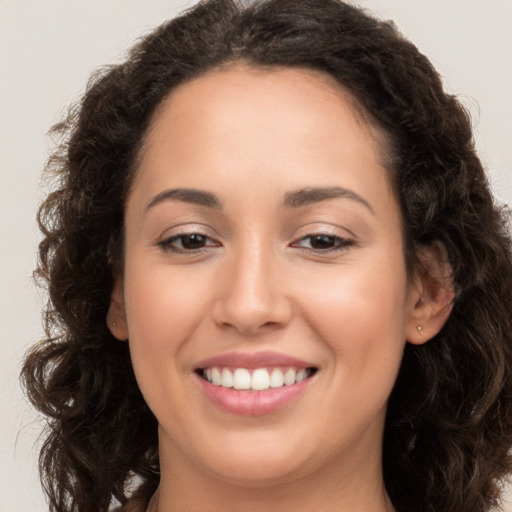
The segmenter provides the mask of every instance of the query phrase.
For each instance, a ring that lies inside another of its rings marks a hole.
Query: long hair
[[[386,134],[392,180],[401,206],[408,268],[416,268],[418,249],[438,241],[444,244],[451,264],[456,295],[450,320],[436,337],[422,346],[407,345],[402,366],[389,402],[384,438],[383,470],[387,490],[398,512],[482,512],[499,503],[499,484],[512,467],[509,449],[512,443],[512,262],[507,210],[494,203],[483,168],[474,150],[470,119],[456,98],[444,92],[440,78],[428,60],[389,23],[379,21],[360,9],[337,0],[269,0],[242,5],[231,0],[212,0],[200,3],[182,16],[163,24],[134,47],[124,63],[102,69],[91,80],[83,99],[53,131],[63,139],[46,170],[58,184],[39,209],[39,224],[43,234],[36,275],[49,291],[45,326],[46,338],[29,352],[21,375],[31,401],[49,419],[39,467],[52,512],[104,512],[116,500],[125,504],[133,477],[142,480],[141,499],[146,501],[159,482],[157,423],[138,390],[127,347],[112,336],[105,324],[114,275],[122,270],[124,204],[137,168],[137,158],[154,111],[173,88],[224,64],[243,62],[256,67],[282,66],[314,69],[331,75],[356,101],[363,113]]]

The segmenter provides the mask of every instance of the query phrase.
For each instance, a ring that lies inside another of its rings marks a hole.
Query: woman
[[[57,130],[69,138],[48,166],[62,181],[41,207],[40,277],[48,283],[50,302],[47,314],[48,339],[30,352],[22,372],[30,398],[51,420],[40,460],[43,480],[53,511],[105,511],[117,500],[125,510],[247,510],[484,511],[499,503],[499,486],[511,468],[511,355],[512,258],[505,211],[494,204],[482,167],[474,151],[469,120],[456,99],[444,93],[439,77],[426,58],[391,26],[337,0],[276,0],[242,6],[222,0],[206,2],[157,29],[133,49],[127,61],[96,76],[80,105]]]

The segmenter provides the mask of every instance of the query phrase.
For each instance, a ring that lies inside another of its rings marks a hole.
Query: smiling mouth
[[[286,367],[262,368],[249,369],[245,368],[231,368],[214,366],[212,367],[196,369],[196,373],[202,378],[215,386],[231,389],[245,391],[261,391],[288,386],[301,382],[311,377],[316,373],[317,369],[313,367],[305,368]]]

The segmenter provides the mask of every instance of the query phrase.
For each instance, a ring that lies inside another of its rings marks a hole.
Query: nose
[[[242,253],[234,254],[223,263],[224,267],[217,277],[221,281],[220,292],[216,299],[213,310],[214,321],[220,327],[234,330],[244,335],[255,335],[284,327],[290,322],[293,312],[292,302],[287,293],[286,278],[275,257],[271,251],[266,251],[256,247],[252,247]]]

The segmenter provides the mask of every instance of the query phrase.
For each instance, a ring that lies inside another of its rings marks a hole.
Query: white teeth
[[[222,376],[221,385],[228,388],[233,387],[234,383],[233,380],[233,376],[230,370],[226,368],[224,368],[222,372]]]
[[[276,388],[280,387],[284,385],[284,377],[283,373],[280,368],[275,368],[272,372],[270,376],[270,387],[272,388]]]
[[[251,377],[250,373],[247,369],[243,368],[237,368],[233,375],[233,387],[238,390],[246,390],[251,389]]]
[[[307,377],[307,373],[306,369],[302,368],[297,373],[296,378],[296,382],[300,382],[306,378]]]
[[[284,377],[284,381],[285,385],[291,385],[295,383],[296,379],[296,372],[292,367],[285,372]]]
[[[284,372],[279,368],[272,369],[270,373],[266,368],[259,368],[252,371],[252,375],[248,369],[242,368],[236,368],[233,373],[229,368],[210,367],[203,370],[203,375],[208,381],[217,386],[221,386],[227,388],[233,388],[239,390],[249,390],[262,391],[271,388],[278,388],[284,385],[288,386],[305,380],[310,374],[310,370],[303,368],[297,370],[293,368],[289,368]]]
[[[268,371],[265,369],[257,369],[252,373],[251,385],[251,389],[256,390],[267,390],[270,386],[270,379]]]
[[[218,368],[214,367],[213,369],[212,367],[212,383],[215,385],[221,385],[222,381],[222,378],[220,372]]]

